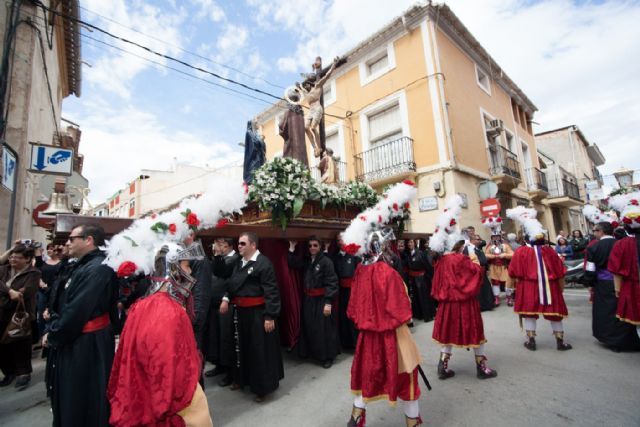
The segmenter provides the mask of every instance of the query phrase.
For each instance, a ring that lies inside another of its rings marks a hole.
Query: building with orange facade
[[[494,181],[498,187],[497,197],[501,203],[503,219],[505,209],[522,204],[536,208],[542,223],[554,236],[556,231],[546,201],[549,196],[546,173],[541,170],[531,124],[537,108],[527,96],[508,76],[447,5],[415,5],[344,55],[348,62],[336,70],[324,87],[326,134],[326,143],[340,159],[339,166],[341,180],[359,179],[382,191],[385,185],[407,179],[414,179],[418,186],[418,199],[413,202],[410,232],[431,233],[438,213],[447,197],[456,193],[462,194],[468,203],[461,216],[461,226],[474,225],[480,232],[480,218],[478,186],[482,181]],[[284,142],[278,134],[278,125],[287,107],[281,102],[260,113],[256,118],[266,139],[268,159],[281,154]],[[308,146],[309,164],[314,166],[318,163]],[[514,230],[515,226],[506,219],[504,230]]]

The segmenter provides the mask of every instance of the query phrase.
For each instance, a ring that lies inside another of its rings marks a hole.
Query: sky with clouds
[[[453,0],[446,2],[491,55],[539,108],[534,120],[540,124],[533,129],[538,132],[573,124],[578,125],[589,141],[597,143],[608,161],[600,171],[608,175],[622,166],[640,170],[640,1],[611,1]],[[81,33],[83,64],[82,97],[65,99],[62,116],[82,126],[81,153],[85,155],[84,174],[90,181],[92,201],[102,201],[144,169],[168,169],[174,161],[218,167],[241,162],[244,150],[237,144],[243,140],[247,121],[274,101],[270,96],[243,89],[206,74],[158,57],[146,51],[83,27]],[[343,54],[416,3],[409,0],[231,0],[81,0],[81,18],[107,31],[216,74],[278,96],[307,70],[316,54],[328,58]]]

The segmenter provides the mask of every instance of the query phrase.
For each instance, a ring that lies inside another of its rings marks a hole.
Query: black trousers
[[[0,344],[0,368],[5,376],[8,375],[26,375],[32,372],[31,356],[32,352],[32,348],[31,337],[27,337],[7,344]]]

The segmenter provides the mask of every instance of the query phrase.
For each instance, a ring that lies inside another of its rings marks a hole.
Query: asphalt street
[[[489,365],[498,370],[498,378],[483,381],[476,378],[473,352],[456,348],[449,366],[456,371],[456,377],[440,382],[435,374],[440,349],[431,339],[433,323],[417,323],[412,331],[424,358],[423,365],[434,389],[427,393],[423,386],[423,395],[420,400],[421,414],[426,426],[515,426],[640,426],[640,353],[615,353],[601,346],[591,335],[591,310],[586,289],[566,289],[565,294],[570,316],[565,322],[566,340],[575,347],[569,352],[557,352],[549,323],[540,319],[538,323],[538,350],[532,353],[523,347],[524,335],[512,310],[504,304],[493,311],[483,313]],[[345,426],[350,413],[353,398],[349,391],[350,354],[341,354],[331,369],[327,370],[311,362],[298,360],[294,355],[285,353],[285,377],[278,390],[263,403],[254,403],[252,394],[217,387],[218,377],[206,380],[206,392],[215,426],[274,426],[282,427]],[[43,384],[44,362],[35,358],[32,385],[21,393],[12,388],[0,389],[0,425],[5,427],[50,426],[52,419]],[[367,426],[404,426],[402,407],[391,408],[384,400],[368,405]]]

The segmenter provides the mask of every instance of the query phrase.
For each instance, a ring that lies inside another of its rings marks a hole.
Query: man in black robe
[[[335,271],[338,277],[340,289],[339,290],[338,324],[340,343],[343,349],[355,349],[357,341],[358,333],[352,320],[348,318],[346,313],[350,298],[352,279],[358,265],[361,261],[359,257],[346,253],[341,248],[334,258]],[[340,236],[339,243],[339,249],[344,244]]]
[[[109,412],[106,390],[114,355],[115,345],[111,322],[114,318],[118,290],[115,272],[103,263],[105,256],[97,247],[104,245],[104,231],[99,225],[88,224],[74,227],[67,242],[70,257],[78,258],[66,283],[61,283],[58,311],[52,314],[48,332],[43,339],[43,345],[54,348],[50,381],[54,426],[104,426],[108,426]]]
[[[207,331],[206,335],[207,341],[205,356],[208,361],[217,366],[205,373],[205,377],[212,377],[224,373],[228,374],[217,384],[223,387],[230,385],[232,381],[230,373],[233,357],[233,320],[230,313],[220,314],[220,306],[225,293],[225,277],[213,275],[212,284],[212,298],[207,323]],[[221,238],[215,240],[214,249],[214,264],[218,257],[223,260],[225,268],[229,275],[233,272],[233,268],[240,258],[233,248],[233,240],[229,238]]]
[[[276,323],[281,307],[279,290],[277,286],[274,265],[257,249],[258,237],[253,233],[241,233],[238,242],[240,257],[231,265],[227,264],[222,256],[214,257],[214,273],[219,277],[228,277],[225,283],[225,294],[220,305],[220,313],[225,314],[230,311],[233,319],[235,347],[233,366],[231,372],[232,381],[231,390],[237,390],[248,384],[251,391],[256,394],[255,402],[262,402],[266,395],[277,389],[284,374],[279,335]]]
[[[427,252],[417,248],[415,240],[410,239],[406,242],[407,252],[405,260],[407,268],[409,281],[408,285],[410,296],[412,301],[413,317],[428,322],[435,318],[436,310],[436,304],[431,295],[431,286],[433,275],[433,268],[429,259]]]
[[[616,240],[613,236],[613,226],[607,222],[600,222],[594,226],[593,231],[598,241],[587,248],[585,275],[584,280],[587,285],[593,287],[592,322],[592,332],[594,337],[614,351],[631,350],[640,350],[640,340],[633,325],[620,321],[616,316],[618,300],[615,294],[613,275],[607,268],[609,257]]]
[[[194,311],[193,328],[198,349],[202,354],[204,346],[204,337],[208,312],[211,301],[211,284],[212,278],[211,265],[209,261],[205,259],[196,259],[188,261],[191,269],[191,275],[197,280],[191,289],[193,297],[193,309]],[[183,241],[186,248],[188,248],[195,242],[195,232],[190,231],[187,236]]]
[[[310,258],[303,260],[293,255],[298,242],[290,241],[288,264],[292,268],[304,271],[304,295],[302,305],[300,338],[298,344],[298,351],[301,358],[311,357],[322,362],[325,369],[329,369],[338,353],[338,343],[334,313],[332,302],[338,291],[338,278],[335,272],[333,264],[329,257],[321,252],[321,241],[315,237],[310,237],[309,245]]]

